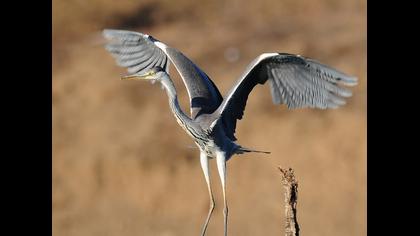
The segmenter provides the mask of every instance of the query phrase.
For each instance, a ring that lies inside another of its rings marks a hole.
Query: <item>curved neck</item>
[[[163,76],[160,81],[164,88],[168,96],[169,100],[170,109],[171,109],[175,117],[180,125],[184,125],[192,122],[191,118],[184,113],[181,108],[178,101],[177,94],[175,87],[172,81],[169,77],[169,75],[165,74]]]

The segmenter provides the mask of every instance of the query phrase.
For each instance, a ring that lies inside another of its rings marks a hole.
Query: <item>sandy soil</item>
[[[121,82],[119,76],[125,74],[124,69],[117,67],[109,54],[102,48],[99,30],[106,27],[133,29],[149,34],[182,51],[206,71],[224,95],[250,61],[261,53],[274,51],[294,53],[312,57],[359,78],[359,85],[353,88],[354,95],[343,108],[325,111],[305,109],[292,111],[272,104],[268,87],[257,87],[250,96],[243,120],[238,123],[237,134],[240,145],[271,151],[269,157],[257,154],[238,156],[228,162],[229,235],[284,235],[283,191],[277,166],[294,167],[299,183],[298,217],[302,235],[322,236],[351,235],[366,235],[366,4],[362,1],[257,1],[204,1],[200,4],[184,0],[178,2],[166,0],[152,2],[97,0],[88,1],[66,0],[53,0],[53,236],[169,235],[198,235],[208,210],[208,195],[198,158],[198,150],[190,147],[194,144],[176,122],[168,108],[166,96],[159,86],[131,81]],[[221,194],[215,163],[211,162],[212,178],[215,187],[216,207],[207,235],[222,235],[223,221]],[[188,106],[187,94],[175,70],[171,70],[185,112]],[[225,55],[233,49],[240,53],[237,61],[229,62]]]

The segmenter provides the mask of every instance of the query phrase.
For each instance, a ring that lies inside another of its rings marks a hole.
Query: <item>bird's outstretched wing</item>
[[[149,69],[158,66],[164,68],[169,75],[169,66],[171,61],[181,76],[187,90],[190,99],[191,117],[194,118],[201,114],[214,112],[221,103],[223,99],[217,88],[207,75],[191,61],[179,51],[164,44],[151,36],[137,32],[121,30],[113,30],[107,29],[103,31],[104,37],[111,41],[106,45],[106,49],[116,58],[117,64],[123,67],[127,67],[127,69],[130,74],[146,72]]]
[[[243,75],[239,78],[214,114],[220,118],[229,136],[232,140],[236,140],[234,135],[236,127],[236,121],[242,119],[249,94],[257,84],[265,84],[267,80],[270,86],[273,102],[276,104],[285,104],[290,108],[302,108],[306,107],[323,109],[330,108],[336,108],[341,105],[346,104],[344,98],[352,95],[351,91],[338,85],[357,85],[357,79],[346,75],[332,68],[322,64],[314,60],[297,55],[282,53],[264,53],[251,62]]]

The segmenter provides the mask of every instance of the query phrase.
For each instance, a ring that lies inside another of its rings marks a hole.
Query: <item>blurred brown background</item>
[[[283,191],[277,166],[294,167],[299,183],[298,217],[302,235],[321,236],[352,235],[366,235],[366,1],[311,0],[307,1],[285,0],[239,1],[181,1],[161,0],[157,1],[101,0],[53,0],[53,224],[53,236],[176,235],[199,235],[208,209],[208,195],[198,158],[198,150],[190,148],[193,143],[176,122],[169,110],[166,96],[159,87],[146,82],[123,82],[118,79],[127,72],[116,66],[111,56],[103,49],[100,31],[104,28],[132,29],[149,34],[182,51],[201,67],[219,87],[222,94],[226,93],[235,80],[255,57],[264,52],[288,52],[312,57],[360,79],[359,85],[353,88],[354,96],[341,109],[324,111],[306,109],[290,111],[283,106],[273,106],[267,86],[259,86],[251,94],[243,120],[238,123],[237,135],[240,145],[273,152],[267,159],[255,153],[234,157],[228,164],[229,235],[284,235]],[[216,200],[216,207],[207,235],[222,235],[223,221],[220,186],[215,163],[211,162],[211,168]],[[171,73],[175,82],[184,110],[188,112],[188,98],[184,87],[173,67]]]

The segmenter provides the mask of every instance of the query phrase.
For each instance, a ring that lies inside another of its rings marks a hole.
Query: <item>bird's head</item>
[[[166,73],[164,69],[158,66],[150,69],[145,72],[135,74],[122,77],[121,80],[149,80],[153,82],[158,81],[163,77]]]

